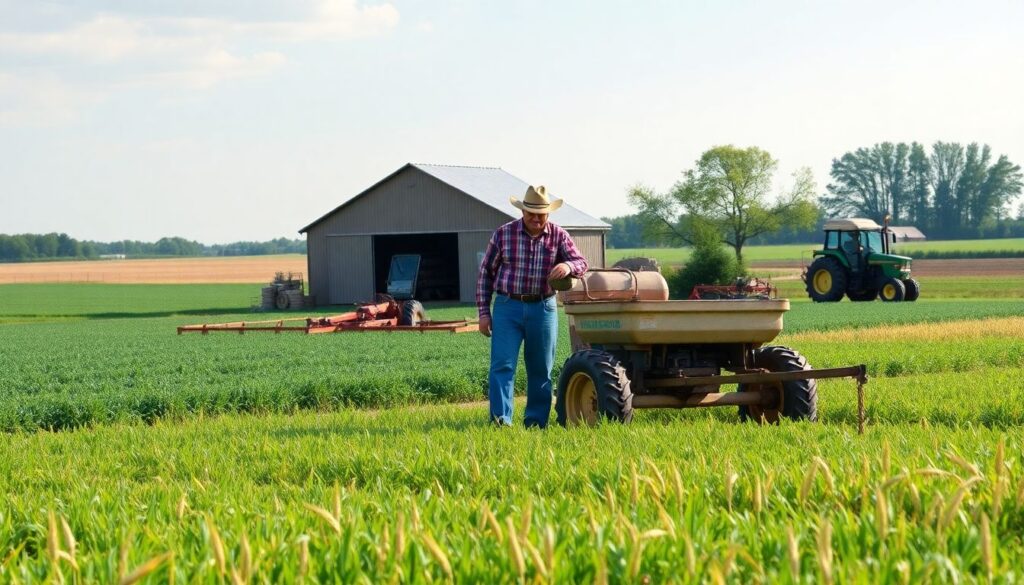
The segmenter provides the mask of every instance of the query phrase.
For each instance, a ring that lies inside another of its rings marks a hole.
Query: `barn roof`
[[[918,228],[911,226],[889,226],[889,231],[895,234],[898,240],[907,241],[925,240],[926,236]]]
[[[494,167],[479,167],[408,163],[393,173],[300,230],[303,233],[404,170],[411,167],[430,175],[469,196],[507,215],[512,219],[520,217],[522,213],[510,203],[509,197],[523,195],[530,184],[500,168]],[[608,230],[610,225],[583,212],[566,202],[552,216],[552,221],[565,228],[586,228]]]

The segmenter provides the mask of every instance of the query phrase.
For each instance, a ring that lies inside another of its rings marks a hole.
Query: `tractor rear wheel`
[[[404,326],[413,326],[417,325],[422,321],[426,321],[426,316],[425,311],[422,305],[419,301],[410,299],[406,301],[402,304],[402,308],[401,315],[399,319],[399,325]]]
[[[883,302],[896,302],[903,301],[906,296],[906,289],[903,282],[895,278],[890,277],[884,281],[881,289],[879,295]]]
[[[847,295],[850,300],[854,302],[861,302],[874,301],[878,296],[878,291],[875,289],[869,289],[857,292],[851,291],[847,291]]]
[[[817,421],[817,382],[813,379],[779,382],[768,385],[739,385],[738,391],[752,391],[772,386],[778,388],[780,404],[767,407],[749,406],[739,406],[740,419],[745,421],[750,419],[772,423],[776,423],[781,416],[794,420]],[[767,346],[754,350],[753,367],[766,369],[770,372],[782,372],[803,371],[812,369],[805,358],[794,350],[783,346]]]
[[[807,275],[806,289],[811,299],[816,302],[835,302],[840,301],[846,292],[847,276],[845,269],[838,261],[831,257],[820,257],[810,265]]]
[[[630,422],[633,414],[631,386],[625,369],[616,357],[606,352],[597,350],[583,350],[573,354],[566,360],[559,378],[555,408],[557,421],[561,426],[585,424],[593,427],[601,418],[624,423]]]
[[[903,285],[904,283],[905,291],[904,300],[910,302],[916,301],[919,297],[920,293],[920,283],[913,278],[910,278],[902,281]]]

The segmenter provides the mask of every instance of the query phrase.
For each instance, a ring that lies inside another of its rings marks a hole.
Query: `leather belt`
[[[542,301],[554,295],[554,293],[545,295],[537,294],[519,294],[499,292],[497,293],[508,297],[511,299],[526,303],[533,303]]]

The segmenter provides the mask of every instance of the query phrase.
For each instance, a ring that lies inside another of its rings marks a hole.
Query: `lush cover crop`
[[[272,318],[273,314],[211,314],[247,290],[238,286],[126,285],[77,285],[83,294],[68,295],[82,305],[64,306],[31,285],[0,286],[0,295],[10,295],[10,289],[26,292],[5,310],[17,321],[0,324],[0,431],[41,428],[59,430],[121,420],[179,419],[199,414],[290,412],[303,409],[334,410],[349,407],[386,407],[409,404],[479,400],[485,396],[488,341],[477,334],[346,334],[311,336],[296,334],[247,334],[175,335],[175,326],[193,322]],[[792,342],[817,368],[867,363],[871,376],[897,376],[910,373],[981,372],[993,367],[1024,366],[1024,339],[1011,337],[976,340],[863,342],[857,339]],[[932,300],[910,304],[817,304],[795,301],[786,318],[786,334],[925,322],[944,322],[1024,314],[1024,300]],[[432,318],[460,318],[473,315],[472,307],[429,308]],[[569,347],[563,324],[555,371],[568,355]],[[125,297],[117,311],[110,298]]]

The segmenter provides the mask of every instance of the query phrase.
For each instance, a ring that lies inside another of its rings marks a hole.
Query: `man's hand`
[[[486,337],[491,337],[491,317],[479,317],[479,329],[480,333]]]
[[[567,263],[559,263],[554,266],[548,275],[548,280],[555,280],[563,278],[571,274],[571,269]]]

